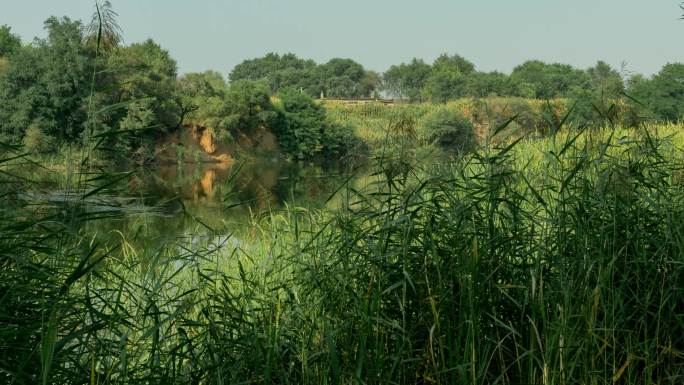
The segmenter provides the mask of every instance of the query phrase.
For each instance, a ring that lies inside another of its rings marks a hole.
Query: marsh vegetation
[[[346,58],[320,64],[288,54],[247,60],[230,72],[228,83],[216,72],[177,76],[174,60],[154,41],[124,46],[110,4],[103,4],[87,27],[66,18],[47,20],[48,38],[24,45],[4,26],[0,35],[0,383],[17,384],[640,384],[681,384],[684,380],[684,133],[682,129],[684,64],[668,64],[654,78],[625,78],[602,62],[587,70],[533,61],[518,66],[511,74],[482,73],[460,55],[442,55],[432,66],[416,59],[379,75]],[[347,99],[391,92],[396,102],[313,99],[321,94]]]

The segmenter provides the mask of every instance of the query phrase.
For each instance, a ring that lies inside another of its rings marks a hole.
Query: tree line
[[[164,137],[188,125],[198,125],[212,129],[215,137],[224,142],[233,140],[240,135],[249,135],[261,127],[269,128],[276,136],[285,154],[294,159],[304,159],[319,156],[343,156],[359,143],[352,128],[331,122],[326,116],[324,108],[305,92],[286,86],[277,87],[274,100],[274,88],[262,80],[232,79],[230,85],[218,72],[191,73],[179,76],[176,62],[165,49],[151,39],[128,45],[121,44],[121,31],[116,22],[116,14],[105,1],[88,25],[66,18],[51,17],[43,23],[48,37],[25,44],[6,26],[0,27],[0,143],[23,143],[29,150],[39,152],[57,152],[61,146],[82,145],[87,141],[105,157],[123,157],[145,163],[154,159],[155,149]]]
[[[124,153],[143,162],[153,159],[155,141],[189,124],[211,127],[218,138],[228,141],[265,125],[276,134],[281,145],[291,158],[308,158],[325,154],[343,154],[359,142],[351,128],[330,123],[323,108],[312,100],[317,97],[346,98],[376,97],[381,94],[411,102],[441,103],[465,97],[484,98],[493,96],[544,99],[560,98],[578,102],[577,110],[590,117],[600,106],[618,100],[631,104],[634,115],[664,120],[679,120],[684,113],[684,64],[671,62],[650,78],[639,75],[627,76],[604,62],[587,69],[578,69],[569,65],[532,60],[515,67],[510,74],[478,71],[473,63],[458,55],[441,55],[431,65],[416,57],[407,63],[393,65],[382,74],[366,69],[352,59],[335,58],[321,64],[290,54],[270,53],[262,57],[246,60],[234,67],[226,79],[218,72],[191,73],[179,76],[176,62],[165,49],[152,40],[126,45],[122,44],[122,33],[110,4],[105,1],[88,25],[73,19],[52,17],[44,22],[47,37],[25,43],[7,26],[0,26],[0,141],[8,143],[22,142],[33,150],[46,151],[65,144],[93,140],[103,152]]]
[[[442,54],[431,64],[415,57],[407,63],[393,65],[382,74],[369,70],[350,59],[335,58],[323,64],[317,64],[312,60],[302,59],[291,53],[282,55],[270,53],[262,57],[243,61],[230,72],[229,79],[233,81],[246,79],[264,82],[273,93],[288,86],[303,91],[314,97],[348,98],[374,97],[383,93],[387,96],[410,102],[424,102],[443,103],[461,98],[512,97],[535,99],[569,99],[583,102],[586,108],[601,101],[619,99],[637,101],[653,119],[678,120],[684,115],[684,63],[668,63],[656,74],[649,78],[639,74],[631,75],[616,69],[601,60],[588,69],[579,69],[567,64],[547,63],[537,60],[529,60],[515,67],[510,74],[478,71],[473,63],[459,55]]]

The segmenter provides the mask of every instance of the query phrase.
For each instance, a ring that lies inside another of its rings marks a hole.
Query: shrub
[[[283,119],[276,125],[272,129],[281,147],[290,158],[297,159],[304,159],[313,157],[322,150],[321,137],[325,127],[325,110],[309,96],[292,89],[285,89],[279,95],[281,112]]]
[[[349,124],[344,124],[327,122],[321,136],[322,154],[327,157],[333,157],[337,158],[352,155],[355,157],[366,156],[368,149],[366,145],[359,137],[356,133],[355,127]]]
[[[355,127],[351,124],[328,119],[325,108],[308,95],[299,91],[289,88],[280,92],[278,96],[278,107],[280,111],[278,121],[270,127],[277,138],[281,148],[289,158],[300,160],[312,158],[321,155],[327,157],[339,158],[347,155],[354,151],[362,155],[366,154],[365,145],[356,133]]]
[[[401,145],[410,144],[416,144],[418,138],[416,130],[416,118],[407,111],[400,110],[390,116],[388,125],[389,133],[388,137],[390,144],[397,144]]]
[[[513,135],[527,135],[532,133],[536,133],[540,135],[549,132],[548,124],[545,114],[547,107],[547,103],[553,103],[555,106],[555,101],[542,102],[533,100],[514,97],[508,98],[499,98],[477,99],[472,102],[472,117],[474,124],[484,128],[486,133],[496,129],[514,117],[516,117],[499,136],[504,138]]]
[[[26,149],[32,152],[39,153],[43,153],[51,151],[54,149],[55,141],[52,137],[48,135],[41,129],[37,123],[33,123],[28,127],[26,131],[23,139],[23,143]]]
[[[477,141],[473,124],[458,110],[447,108],[441,108],[429,114],[424,118],[423,125],[424,132],[429,142],[437,144],[442,148],[459,152],[465,152],[472,151],[477,145]]]

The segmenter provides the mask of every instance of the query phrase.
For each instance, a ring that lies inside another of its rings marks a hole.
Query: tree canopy
[[[17,51],[21,46],[21,39],[16,35],[11,32],[11,28],[5,24],[0,27],[0,57],[8,56]]]
[[[351,98],[368,97],[378,89],[380,84],[377,73],[365,70],[362,65],[350,59],[342,58],[334,58],[323,64],[318,64],[311,60],[304,60],[291,53],[281,55],[276,53],[268,53],[263,57],[246,60],[234,67],[229,75],[229,80],[233,82],[243,80],[263,81],[267,85],[272,93],[277,93],[286,88],[290,88],[302,91],[313,97],[323,96],[337,98]]]
[[[403,63],[391,66],[384,74],[384,78],[385,90],[391,94],[396,96],[402,99],[406,99],[410,101],[418,101],[422,100],[423,89],[432,71],[432,67],[424,62],[422,59],[413,58],[409,64]]]
[[[45,133],[61,140],[73,140],[78,138],[83,129],[85,111],[81,108],[89,90],[89,74],[92,70],[92,54],[82,44],[82,26],[80,22],[64,18],[51,17],[44,23],[48,37],[31,45],[15,48],[0,78],[0,135],[21,138],[28,127],[33,124],[38,124]]]

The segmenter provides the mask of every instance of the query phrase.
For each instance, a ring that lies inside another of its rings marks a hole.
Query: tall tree
[[[442,103],[462,97],[466,95],[467,87],[467,80],[465,75],[460,72],[457,68],[444,65],[433,68],[428,78],[422,91],[425,99],[437,103]]]
[[[177,90],[176,74],[177,70],[176,63],[164,49],[149,38],[147,41],[117,48],[106,55],[106,73],[112,75],[108,80],[109,87],[104,87],[98,95],[99,106],[117,105],[122,107],[114,109],[106,109],[106,113],[99,114],[98,131],[112,130],[123,131],[114,137],[107,147],[135,153],[138,161],[144,162],[150,159],[154,139],[165,133],[173,131],[181,126],[184,119],[193,109]]]
[[[0,75],[7,69],[10,55],[17,51],[21,48],[21,42],[20,38],[12,33],[10,27],[3,24],[0,28]]]
[[[362,91],[363,96],[372,98],[378,96],[378,92],[382,85],[382,79],[380,74],[372,70],[368,70],[370,71],[366,71],[361,81],[361,85]]]
[[[608,64],[602,61],[598,61],[596,65],[586,70],[590,80],[591,88],[596,91],[611,97],[618,97],[624,90],[624,83],[622,77],[618,71],[614,69]]]
[[[433,68],[420,59],[414,58],[410,63],[391,66],[383,75],[384,88],[388,93],[401,99],[406,99],[410,101],[417,101],[421,100],[422,91]]]
[[[0,27],[0,57],[8,56],[13,53],[19,50],[21,46],[21,41],[19,37],[11,32],[11,28],[5,24]]]
[[[505,74],[496,71],[492,72],[477,72],[470,74],[467,78],[467,95],[475,97],[502,96],[506,96],[511,95],[512,92],[509,77]]]
[[[227,128],[225,119],[228,113],[228,107],[226,104],[226,94],[228,91],[228,87],[222,75],[214,71],[208,71],[201,73],[189,73],[178,79],[178,84],[176,92],[181,99],[181,103],[186,106],[187,115],[184,123],[195,124],[201,126],[213,128],[218,132]]]
[[[449,100],[453,100],[465,96],[467,92],[467,77],[474,72],[475,66],[470,62],[464,58],[458,55],[454,55],[442,54],[434,61],[431,73],[426,82],[423,92],[425,98],[434,102],[444,103]]]
[[[569,65],[557,63],[549,64],[536,60],[532,60],[515,67],[511,74],[510,78],[518,96],[544,99],[564,97],[568,95],[570,91],[576,88],[587,88],[589,85],[589,79],[586,73]]]
[[[271,101],[269,90],[263,82],[244,80],[232,82],[227,92],[225,99],[226,104],[224,127],[232,133],[242,133],[248,135],[252,134],[255,130],[261,126],[271,127],[277,118],[277,114],[274,106]]]
[[[669,63],[664,66],[652,79],[649,83],[642,85],[645,98],[650,109],[655,113],[657,117],[673,121],[684,119],[684,64],[680,63]]]
[[[364,91],[362,82],[365,75],[365,71],[362,65],[350,59],[338,58],[334,58],[319,67],[319,73],[321,77],[324,92],[326,96],[346,98],[354,98],[364,96]]]
[[[325,110],[321,104],[315,103],[312,98],[293,89],[285,89],[278,95],[281,101],[280,106],[281,112],[284,118],[282,124],[274,125],[274,132],[278,139],[280,145],[285,152],[294,159],[304,159],[312,157],[319,153],[322,149],[322,134],[325,128]]]
[[[316,64],[313,60],[304,60],[291,53],[281,55],[276,53],[268,53],[263,57],[245,60],[233,68],[229,75],[230,82],[235,82],[241,80],[264,81],[269,87],[270,91],[274,93],[283,88],[290,87],[302,90],[312,95],[316,95],[320,93],[322,86]]]
[[[38,40],[34,45],[21,48],[14,53],[0,81],[0,103],[3,107],[0,112],[0,131],[11,134],[19,140],[28,126],[36,126],[46,134],[59,140],[75,141],[80,136],[85,118],[84,99],[88,95],[90,80],[89,74],[92,69],[92,55],[82,44],[83,36],[81,23],[67,18],[50,17],[44,24],[48,35],[46,39]]]
[[[451,55],[444,53],[439,56],[433,63],[433,69],[440,68],[451,68],[457,70],[464,75],[468,75],[475,72],[475,65],[463,57],[457,54]]]

